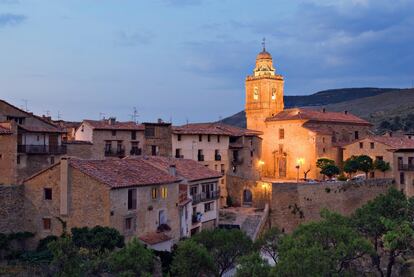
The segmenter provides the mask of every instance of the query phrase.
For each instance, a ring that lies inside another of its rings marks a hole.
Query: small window
[[[274,88],[272,88],[272,91],[271,98],[273,101],[276,100],[276,89]]]
[[[151,191],[151,196],[153,200],[157,199],[158,196],[158,192],[157,188],[152,188]]]
[[[126,231],[131,230],[132,230],[133,222],[133,218],[131,217],[127,218],[125,220],[125,229]]]
[[[44,199],[47,200],[52,200],[52,188],[44,188]]]
[[[181,153],[181,149],[179,148],[177,148],[175,152],[175,157],[178,158],[182,158]]]
[[[162,187],[161,190],[161,198],[166,199],[168,196],[168,191],[167,187]]]
[[[254,155],[254,151],[252,149],[250,152],[250,156],[253,157]]]
[[[52,156],[50,158],[50,164],[54,164],[55,162],[55,158],[56,157]]]
[[[374,142],[371,142],[370,144],[370,148],[373,149],[375,148],[375,146]]]
[[[405,176],[404,172],[400,172],[400,183],[401,185],[405,185]]]
[[[202,135],[199,135],[199,140],[201,143],[202,139]]]
[[[145,130],[145,136],[148,137],[154,137],[155,135],[155,127],[146,127]]]
[[[253,98],[254,100],[258,100],[259,98],[259,91],[257,87],[254,87]]]
[[[49,218],[43,218],[42,220],[43,226],[43,230],[51,230],[51,219]]]
[[[218,135],[217,137],[217,141],[219,144],[220,140],[220,135]]]
[[[208,142],[212,141],[211,140],[211,135],[208,135],[207,138]]]
[[[136,131],[131,131],[131,140],[136,140]]]
[[[280,128],[282,129],[279,129],[279,139],[284,139],[285,136],[284,129]]]
[[[135,189],[129,189],[128,192],[128,210],[135,210],[137,206],[137,197],[136,199],[137,194],[137,190]]]
[[[197,194],[198,190],[198,187],[196,186],[194,186],[190,188],[190,195],[192,195],[192,196]]]
[[[116,130],[112,130],[112,136],[116,136]]]
[[[153,156],[157,156],[158,154],[158,146],[154,145],[151,145],[151,155]]]
[[[359,133],[360,132],[356,131],[355,130],[354,135],[355,140],[359,139]]]
[[[205,203],[204,208],[204,212],[208,212],[213,210],[214,206],[213,207],[213,202],[208,202],[210,203]]]
[[[322,137],[322,142],[325,143],[325,137]]]
[[[221,173],[224,174],[225,174],[225,165],[223,164],[221,164]]]
[[[181,138],[181,134],[178,134],[177,136],[177,140],[180,141],[181,141],[182,137]]]
[[[363,149],[364,145],[363,147],[363,142],[360,142],[359,144],[359,148],[362,149]]]
[[[326,149],[324,147],[323,149],[323,153],[326,153]]]

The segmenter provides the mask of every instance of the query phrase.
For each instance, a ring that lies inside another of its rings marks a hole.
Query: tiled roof
[[[53,126],[55,125],[45,126],[40,126],[26,125],[18,124],[18,127],[29,132],[34,132],[53,133],[65,133],[65,131],[58,127]]]
[[[379,143],[381,143],[390,147],[393,149],[414,149],[414,140],[404,137],[400,137],[380,136],[372,136],[367,139],[371,139]]]
[[[332,135],[333,133],[331,129],[325,128],[321,126],[318,127],[314,126],[309,126],[303,125],[303,127],[311,131],[320,135]]]
[[[81,124],[81,122],[69,121],[60,120],[58,121],[53,121],[54,124],[63,128],[75,128],[75,129],[79,127]]]
[[[223,175],[219,172],[208,168],[196,161],[188,159],[177,159],[165,157],[155,156],[139,158],[132,158],[128,157],[123,160],[137,159],[141,160],[167,173],[168,173],[170,165],[175,165],[177,175],[189,181],[196,181],[206,179],[219,178]]]
[[[0,135],[7,135],[12,134],[12,131],[9,129],[2,126],[0,126]]]
[[[142,159],[103,160],[85,160],[69,159],[70,166],[79,170],[97,180],[108,185],[112,188],[119,188],[144,185],[166,184],[180,181],[179,177],[175,177],[160,169],[146,162]]]
[[[202,134],[235,136],[241,136],[246,135],[244,136],[261,135],[263,132],[258,131],[241,128],[221,123],[192,123],[187,125],[177,126],[173,127],[173,132],[176,134]]]
[[[307,120],[323,122],[346,123],[358,124],[367,125],[371,125],[369,122],[356,116],[349,113],[330,112],[326,111],[326,112],[316,110],[300,108],[296,108],[292,109],[288,109],[284,110],[272,117],[267,118],[266,121],[273,121],[296,120]]]
[[[139,236],[139,239],[145,243],[151,245],[157,244],[163,242],[168,241],[172,239],[171,237],[162,232],[148,232],[141,236]]]
[[[115,121],[114,123],[110,123],[110,120],[85,120],[82,122],[89,124],[92,128],[100,130],[144,130],[144,127],[145,128],[143,124],[138,124],[132,121],[128,121],[124,122]]]

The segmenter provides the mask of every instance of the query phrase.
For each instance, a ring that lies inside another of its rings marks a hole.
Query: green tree
[[[339,174],[340,172],[339,168],[337,166],[333,165],[326,165],[321,171],[320,173],[327,176],[330,179],[334,176]]]
[[[82,259],[79,253],[79,248],[75,246],[70,237],[63,237],[51,242],[47,245],[52,254],[53,258],[51,264],[51,269],[55,272],[55,276],[64,277],[75,276],[79,276],[83,273],[82,268]]]
[[[357,275],[358,268],[357,264],[367,256],[373,252],[371,244],[354,230],[350,224],[350,220],[338,214],[329,212],[325,210],[321,212],[322,220],[319,222],[313,222],[301,225],[290,235],[285,236],[282,240],[280,247],[279,260],[274,270],[275,276],[330,276]]]
[[[346,160],[345,161],[343,166],[344,172],[346,172],[349,176],[351,179],[352,175],[358,171],[358,161],[356,160],[356,156],[352,156]]]
[[[121,275],[127,276],[132,274],[132,276],[152,276],[152,273],[154,265],[154,260],[155,256],[151,250],[147,249],[135,238],[130,242],[123,248],[117,252],[113,252],[109,258],[109,262],[111,271],[116,274]]]
[[[367,180],[368,178],[368,171],[369,173],[372,169],[373,171],[373,162],[372,158],[366,155],[361,155],[356,157],[356,160],[358,164],[358,170],[359,170],[365,173]]]
[[[389,162],[384,162],[386,161],[376,159],[374,162],[373,166],[374,168],[375,169],[380,171],[383,172],[385,179],[385,173],[390,170],[391,170],[391,167]]]
[[[178,247],[174,254],[171,269],[173,276],[192,277],[207,276],[214,275],[216,271],[212,256],[204,246],[198,243],[191,239],[186,240],[182,241],[178,244]]]
[[[328,165],[335,165],[335,164],[334,160],[333,160],[326,158],[319,158],[316,163],[316,166],[322,170],[324,168]]]
[[[284,234],[278,229],[276,228],[272,228],[268,230],[261,236],[259,238],[255,243],[255,245],[259,250],[272,258],[275,264],[277,263],[279,250],[278,250],[280,242]]]
[[[193,237],[195,241],[205,246],[213,258],[214,262],[217,267],[219,276],[221,276],[230,269],[235,267],[237,259],[249,253],[252,248],[252,242],[249,237],[241,231],[236,229],[229,230],[221,229],[216,229],[211,231],[209,230],[203,231]]]
[[[414,242],[411,234],[414,211],[414,199],[407,199],[404,193],[393,188],[389,190],[387,194],[379,196],[355,211],[352,217],[353,223],[360,233],[369,238],[376,252],[372,257],[372,263],[381,276],[391,276],[397,256],[403,259],[405,254],[409,251],[408,244]],[[386,264],[387,271],[384,274],[382,264]],[[411,230],[407,230],[408,226]],[[400,237],[403,242],[401,244]]]
[[[269,276],[271,268],[267,261],[262,258],[259,253],[255,252],[249,255],[245,256],[244,256],[239,259],[239,263],[236,274],[236,277],[265,277]]]
[[[71,229],[73,243],[78,247],[97,250],[97,251],[102,252],[105,250],[112,250],[116,248],[116,247],[120,248],[124,246],[124,237],[120,234],[118,230],[108,227],[96,226],[92,228],[85,227],[79,228],[75,228],[77,227]]]

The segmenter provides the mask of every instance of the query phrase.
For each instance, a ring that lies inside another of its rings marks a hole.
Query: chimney
[[[348,113],[347,109],[346,111],[345,109],[344,114],[347,115]]]
[[[69,205],[70,195],[69,197],[70,192],[69,175],[69,162],[70,158],[68,157],[62,157],[60,163],[60,214],[63,215],[68,215]]]
[[[158,118],[157,122],[159,123],[163,123],[163,120],[160,118]]]
[[[111,117],[108,119],[108,123],[111,125],[114,125],[116,122],[116,118],[115,117]]]
[[[169,173],[171,176],[175,176],[177,175],[176,170],[176,165],[174,164],[170,164],[169,167]]]
[[[326,111],[325,107],[324,109],[323,107],[322,112],[325,113]]]

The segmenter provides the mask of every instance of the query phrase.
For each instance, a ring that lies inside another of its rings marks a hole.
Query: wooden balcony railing
[[[44,154],[57,155],[66,154],[67,150],[66,145],[18,145],[17,149],[18,153],[35,154]]]

